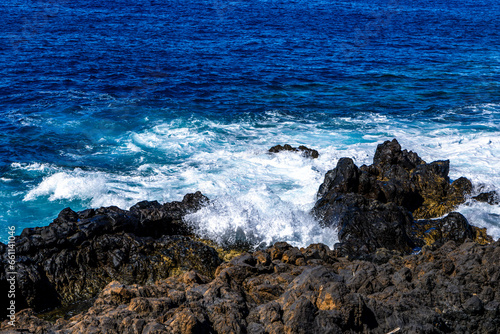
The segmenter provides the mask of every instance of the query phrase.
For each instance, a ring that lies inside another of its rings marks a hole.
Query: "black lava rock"
[[[317,150],[311,149],[301,145],[297,148],[293,147],[288,144],[284,144],[286,145],[276,145],[269,149],[269,153],[278,153],[282,151],[300,152],[304,157],[314,159],[319,157],[319,154]]]

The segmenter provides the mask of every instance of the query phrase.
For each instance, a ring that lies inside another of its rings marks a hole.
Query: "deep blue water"
[[[0,226],[15,225],[19,228],[49,224],[65,206],[78,210],[92,206],[115,205],[126,208],[142,199],[163,201],[179,200],[187,192],[200,190],[216,201],[191,218],[204,234],[219,235],[239,229],[262,236],[263,241],[285,240],[302,245],[314,241],[332,242],[307,213],[325,172],[342,156],[354,157],[359,164],[369,163],[378,142],[396,137],[404,147],[418,152],[425,160],[451,159],[451,178],[464,175],[472,179],[477,191],[500,189],[500,2],[493,0],[376,0],[326,1],[322,0],[242,1],[197,0],[188,1],[34,1],[4,0],[0,12]],[[500,237],[500,208],[470,203],[458,209],[474,224],[487,227],[496,238]],[[322,156],[314,162],[292,154],[266,155],[267,148],[281,143],[302,144],[319,150]]]

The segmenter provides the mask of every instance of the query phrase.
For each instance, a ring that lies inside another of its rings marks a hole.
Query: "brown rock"
[[[244,254],[223,265],[214,279],[205,278],[195,271],[146,285],[124,285],[114,281],[105,287],[89,310],[68,320],[59,320],[56,324],[41,320],[29,309],[17,313],[18,323],[14,333],[118,333],[356,333],[388,333],[397,329],[402,333],[411,332],[475,332],[496,333],[500,328],[500,295],[496,292],[500,290],[500,241],[483,246],[473,242],[460,243],[449,241],[439,247],[435,244],[424,247],[419,254],[402,256],[386,251],[380,253],[377,261],[353,260],[332,256],[333,252],[323,245],[316,245],[300,251],[304,256],[313,258],[316,263],[299,267],[291,262],[277,270],[272,269],[284,264],[281,259],[276,259],[265,268],[266,256],[281,250],[294,254],[299,250],[284,244],[251,254]],[[270,288],[268,298],[256,298],[257,291],[266,285],[280,288]],[[5,320],[0,326],[1,333],[11,329]]]

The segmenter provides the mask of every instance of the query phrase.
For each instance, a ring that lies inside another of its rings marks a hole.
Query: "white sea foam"
[[[200,190],[212,200],[210,205],[188,217],[199,233],[221,241],[244,236],[256,243],[269,243],[280,240],[287,241],[298,246],[305,246],[313,242],[322,242],[332,246],[337,239],[332,231],[321,229],[308,213],[316,201],[315,194],[327,171],[335,166],[340,157],[352,157],[358,165],[371,163],[377,144],[396,137],[404,148],[415,151],[426,161],[449,159],[451,164],[450,176],[453,180],[463,175],[470,178],[476,186],[476,192],[484,190],[500,190],[500,130],[491,124],[475,124],[472,131],[469,125],[451,127],[445,123],[409,120],[367,113],[358,117],[345,117],[320,122],[300,119],[274,111],[261,120],[242,119],[237,123],[225,123],[204,119],[186,121],[180,119],[158,124],[140,132],[130,132],[117,139],[119,145],[113,154],[130,155],[137,164],[136,169],[128,172],[107,172],[64,168],[46,165],[15,165],[11,167],[36,171],[47,176],[24,196],[25,201],[44,198],[50,201],[79,200],[85,205],[98,206],[115,205],[126,208],[144,199],[164,202],[181,199],[184,194]],[[458,208],[474,225],[486,227],[495,238],[500,238],[499,209],[495,206],[471,202]],[[319,159],[307,159],[296,153],[267,154],[267,149],[274,145],[285,143],[296,146],[302,144],[320,151]],[[159,156],[171,159],[172,163],[159,163],[150,157]],[[479,131],[483,125],[487,130]]]
[[[469,201],[459,207],[458,211],[464,215],[468,220],[472,224],[479,227],[483,227],[487,228],[487,232],[495,239],[500,239],[500,205],[490,205],[486,203],[482,203],[474,201]]]
[[[59,172],[44,178],[42,182],[35,188],[29,191],[24,198],[25,201],[29,201],[41,196],[48,196],[49,201],[53,201],[63,199],[88,199],[93,197],[96,195],[101,195],[106,192],[105,181],[105,177],[97,174],[91,174],[85,173],[79,170],[76,170],[71,174],[64,172]]]
[[[49,164],[33,163],[29,164],[25,163],[20,163],[16,162],[11,164],[12,169],[21,169],[27,171],[44,172],[50,170],[51,166]]]
[[[303,246],[320,242],[331,246],[338,241],[335,231],[331,229],[322,229],[308,212],[300,209],[292,203],[284,201],[265,186],[260,187],[252,189],[245,193],[241,193],[236,196],[221,196],[197,212],[187,216],[186,220],[192,224],[200,235],[217,241],[222,244],[238,242],[249,242],[255,245],[266,246],[278,241],[285,241],[295,246]]]

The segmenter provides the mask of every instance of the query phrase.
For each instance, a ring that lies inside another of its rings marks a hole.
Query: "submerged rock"
[[[283,151],[299,152],[305,157],[314,159],[319,157],[319,154],[317,150],[311,149],[301,145],[297,148],[293,147],[288,144],[284,144],[286,145],[276,145],[269,149],[270,154],[271,153],[277,153]]]
[[[489,191],[491,192],[482,193],[476,196],[472,197],[475,200],[479,202],[482,202],[487,203],[491,205],[496,205],[500,204],[500,197],[496,191]]]
[[[90,309],[67,320],[61,319],[54,324],[37,318],[33,312],[26,310],[17,313],[17,333],[37,332],[42,333],[221,333],[376,333],[499,333],[500,324],[500,242],[482,246],[471,242],[460,244],[450,241],[439,247],[424,247],[420,254],[403,256],[388,252],[374,260],[348,260],[320,243],[299,249],[281,242],[265,250],[243,254],[220,266],[213,279],[194,270],[147,285],[127,284],[117,281],[110,282],[100,293]],[[13,329],[4,321],[0,326],[0,330]]]

